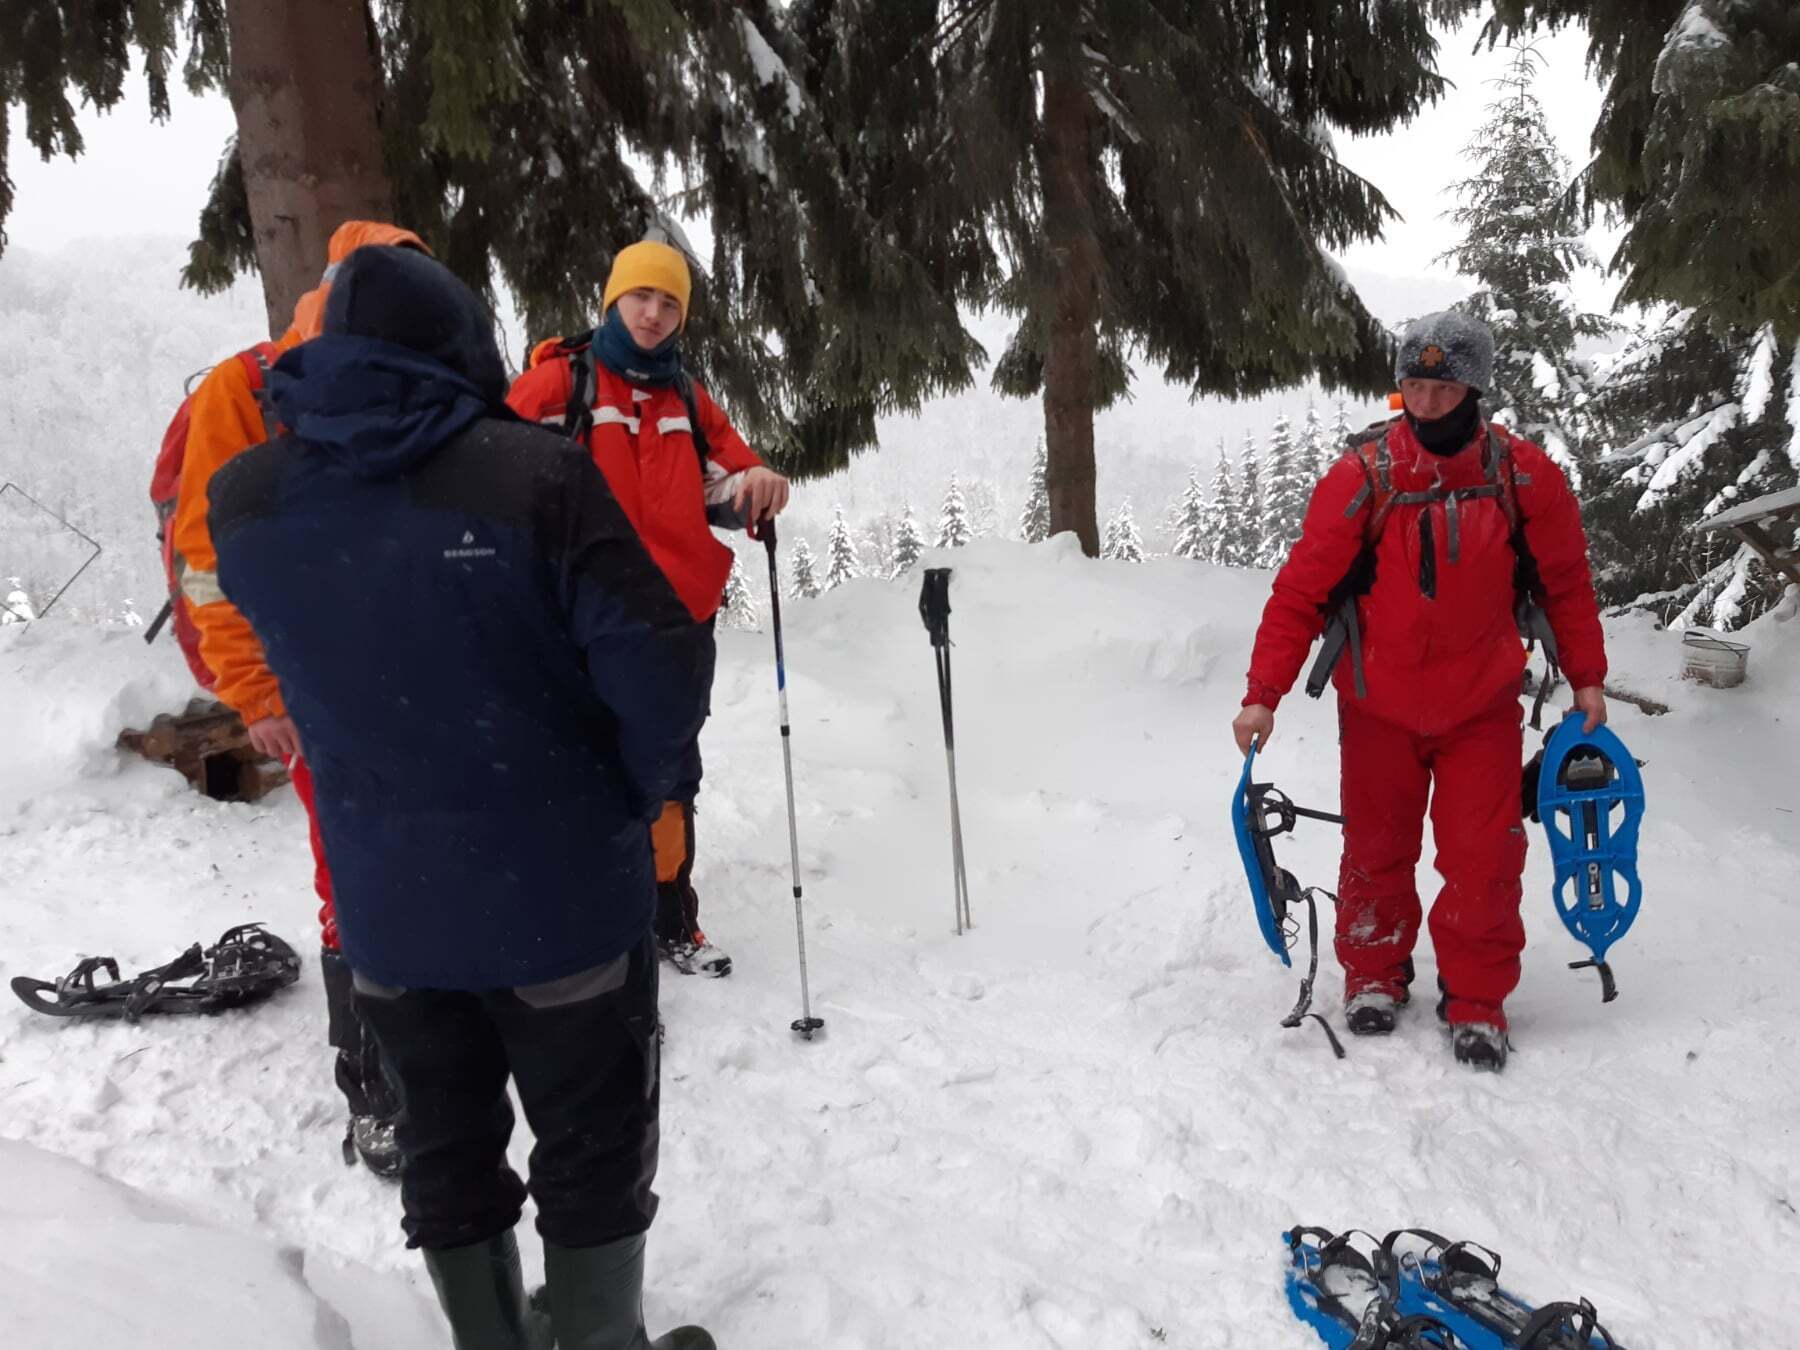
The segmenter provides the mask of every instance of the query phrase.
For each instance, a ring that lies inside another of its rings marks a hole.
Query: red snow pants
[[[1486,1022],[1505,1028],[1503,1002],[1518,983],[1524,934],[1520,911],[1526,840],[1521,811],[1522,706],[1510,690],[1482,712],[1445,733],[1424,735],[1365,713],[1353,697],[1339,700],[1344,836],[1336,927],[1336,952],[1346,977],[1346,997],[1376,989],[1404,999],[1422,911],[1415,878],[1428,799],[1437,853],[1433,864],[1445,881],[1428,918],[1451,1023]]]
[[[313,785],[307,760],[297,757],[288,762],[291,781],[308,817],[311,846],[315,863],[314,888],[321,901],[319,916],[322,932],[322,946],[332,951],[340,950],[335,914],[333,887],[323,848],[316,811]]]

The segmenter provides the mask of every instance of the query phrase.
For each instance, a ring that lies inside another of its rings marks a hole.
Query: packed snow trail
[[[800,1010],[771,645],[767,633],[724,632],[697,829],[701,922],[737,963],[724,982],[666,976],[663,1147],[647,1304],[651,1328],[698,1320],[731,1349],[977,1347],[1300,1347],[1309,1343],[1282,1296],[1282,1228],[1423,1225],[1499,1249],[1510,1288],[1537,1301],[1585,1295],[1630,1350],[1784,1343],[1800,1309],[1789,1271],[1800,1234],[1800,1080],[1797,1076],[1800,834],[1791,770],[1800,759],[1800,621],[1753,626],[1752,682],[1728,692],[1677,683],[1678,639],[1634,618],[1608,627],[1616,684],[1672,706],[1657,719],[1615,702],[1614,726],[1647,768],[1643,914],[1612,956],[1623,996],[1609,1007],[1551,909],[1547,849],[1533,826],[1524,982],[1509,1005],[1516,1053],[1500,1077],[1458,1068],[1423,996],[1387,1041],[1351,1040],[1340,1064],[1316,1029],[1280,1030],[1296,984],[1262,946],[1228,827],[1237,765],[1228,730],[1268,576],[1185,562],[1089,563],[1060,540],[1034,547],[986,542],[923,560],[953,567],[957,753],[975,930],[955,937],[942,728],[916,582],[857,581],[785,610],[814,1010],[829,1026],[811,1045],[787,1031]],[[111,737],[188,695],[173,647],[44,623],[0,635],[1,974],[58,975],[80,954],[112,954],[137,969],[254,918],[311,952],[315,930],[304,820],[287,792],[254,807],[205,802],[168,772],[119,758]],[[56,1024],[15,1005],[0,1014],[0,1131],[314,1261],[370,1266],[428,1294],[421,1264],[401,1247],[395,1192],[338,1160],[342,1105],[331,1082],[315,962],[297,987],[251,1013],[129,1026]],[[1263,769],[1297,801],[1330,810],[1337,801],[1333,710],[1297,696],[1284,703]],[[1282,841],[1281,862],[1308,884],[1335,885],[1336,834],[1317,824]],[[1337,969],[1326,951],[1318,1007],[1339,1015]],[[1436,974],[1423,945],[1418,989]]]

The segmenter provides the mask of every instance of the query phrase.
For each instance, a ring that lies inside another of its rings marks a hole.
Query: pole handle
[[[950,643],[948,625],[951,608],[949,598],[949,585],[953,568],[933,568],[924,570],[919,605],[920,614],[934,647],[946,647]]]

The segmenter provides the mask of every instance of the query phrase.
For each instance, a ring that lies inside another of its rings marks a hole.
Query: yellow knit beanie
[[[681,308],[681,324],[685,326],[691,292],[691,274],[683,252],[665,243],[644,239],[617,252],[604,290],[602,311],[609,310],[621,295],[634,289],[649,287],[669,293],[677,299]]]

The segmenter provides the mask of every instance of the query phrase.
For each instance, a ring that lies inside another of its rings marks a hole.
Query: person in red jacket
[[[1335,945],[1344,972],[1347,1022],[1356,1035],[1390,1033],[1408,996],[1422,905],[1414,882],[1428,800],[1443,886],[1428,919],[1443,993],[1439,1005],[1458,1061],[1494,1071],[1503,1068],[1508,1048],[1504,1002],[1518,982],[1524,934],[1520,911],[1526,839],[1521,810],[1522,708],[1519,699],[1526,656],[1515,615],[1520,578],[1545,616],[1588,730],[1605,720],[1605,652],[1578,503],[1559,468],[1540,447],[1484,420],[1478,397],[1491,384],[1494,340],[1485,326],[1463,314],[1441,312],[1416,321],[1402,339],[1396,367],[1405,413],[1366,432],[1317,484],[1292,554],[1276,576],[1256,637],[1243,705],[1232,726],[1240,751],[1270,741],[1280,700],[1291,688],[1335,598],[1349,588],[1357,622],[1350,649],[1337,664],[1343,830]],[[1367,585],[1343,587],[1355,568]]]
[[[694,618],[712,626],[732,567],[732,551],[714,536],[710,527],[750,529],[778,515],[790,498],[787,479],[764,466],[702,386],[686,375],[678,346],[691,298],[691,275],[685,254],[665,242],[644,239],[617,252],[603,295],[603,323],[589,334],[538,343],[507,401],[521,417],[582,438],[645,546]],[[681,973],[728,975],[731,957],[710,942],[698,922],[698,898],[690,879],[694,861],[694,805],[702,773],[697,742],[689,751],[685,772],[652,830],[658,888],[656,931],[661,953]]]

